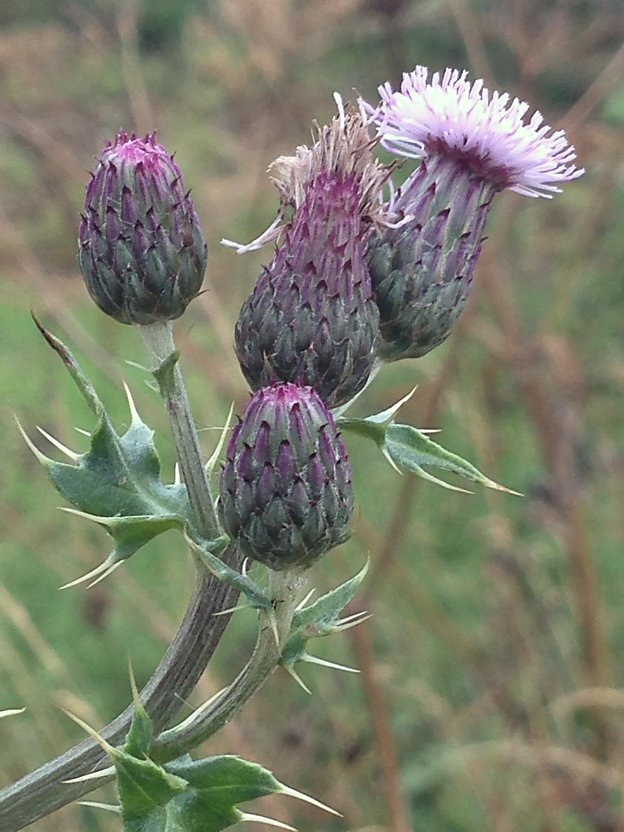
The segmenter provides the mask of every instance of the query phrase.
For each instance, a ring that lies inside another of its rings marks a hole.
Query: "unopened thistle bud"
[[[241,369],[253,390],[278,380],[313,386],[327,406],[333,408],[349,402],[366,384],[376,361],[379,314],[373,298],[370,275],[365,259],[365,244],[375,212],[380,210],[379,192],[387,173],[373,160],[370,138],[358,114],[341,111],[329,127],[320,129],[313,149],[299,148],[295,157],[280,157],[269,170],[282,196],[282,208],[294,210],[291,221],[273,229],[280,238],[274,257],[261,274],[250,297],[244,302],[235,331],[235,346]]]
[[[464,73],[447,69],[442,78],[436,72],[428,83],[428,69],[418,66],[414,72],[404,75],[400,92],[394,92],[388,83],[379,88],[382,103],[375,108],[361,101],[361,108],[376,125],[382,146],[400,156],[422,159],[419,166],[399,190],[389,206],[393,215],[404,218],[369,239],[367,258],[381,318],[380,354],[386,361],[423,356],[445,340],[467,301],[475,265],[483,243],[483,228],[495,193],[508,189],[530,197],[549,197],[560,190],[557,184],[574,179],[584,173],[572,164],[576,154],[562,131],[552,133],[537,111],[527,123],[523,119],[530,105],[497,92],[490,94],[479,79],[471,84]]]
[[[240,422],[234,429],[228,445],[225,465],[220,478],[219,515],[225,530],[237,543],[243,554],[276,570],[309,565],[326,552],[347,539],[349,521],[353,507],[351,472],[345,448],[330,413],[313,388],[287,383],[274,383],[253,395]]]
[[[147,325],[155,322],[179,317],[200,290],[206,266],[207,250],[192,202],[184,187],[178,166],[152,133],[141,140],[120,131],[113,144],[108,145],[100,155],[96,169],[86,189],[85,206],[79,232],[79,264],[90,295],[104,312],[122,323]]]

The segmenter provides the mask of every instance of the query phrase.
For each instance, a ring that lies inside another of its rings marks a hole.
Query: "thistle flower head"
[[[258,389],[278,380],[313,386],[328,407],[337,407],[351,400],[365,385],[375,364],[379,314],[372,296],[371,279],[365,259],[365,244],[376,211],[381,211],[381,183],[386,175],[373,159],[370,140],[358,113],[340,114],[330,126],[320,129],[314,148],[299,148],[296,156],[280,158],[271,168],[281,196],[283,224],[270,233],[280,237],[274,256],[259,278],[253,291],[243,305],[235,331],[235,346],[241,368],[252,389]],[[285,219],[289,207],[293,217]]]
[[[361,100],[361,108],[376,126],[383,146],[401,156],[417,158],[440,155],[455,159],[471,171],[489,181],[498,191],[507,188],[521,194],[534,197],[548,196],[560,191],[559,184],[580,177],[584,171],[573,164],[576,155],[563,130],[552,132],[537,110],[527,121],[528,104],[516,98],[512,100],[507,93],[489,92],[480,80],[470,82],[465,71],[447,69],[441,77],[436,71],[428,81],[429,73],[427,67],[417,66],[413,72],[404,74],[400,91],[394,92],[389,82],[379,87],[381,102],[376,108]]]
[[[380,314],[380,356],[386,360],[423,356],[447,339],[469,296],[475,264],[481,251],[485,222],[494,196],[505,188],[531,197],[551,197],[561,183],[577,178],[584,172],[574,166],[575,152],[562,131],[552,132],[538,112],[525,120],[529,105],[505,94],[488,92],[482,81],[468,82],[466,72],[447,69],[442,76],[418,65],[413,72],[404,74],[400,91],[394,92],[388,82],[379,88],[381,102],[376,108],[360,100],[360,111],[376,127],[381,144],[396,155],[421,159],[420,165],[391,197],[388,207],[396,222],[370,236],[367,249],[367,261]]]
[[[184,187],[178,166],[163,146],[156,142],[155,134],[148,134],[141,140],[122,131],[101,151],[96,169],[86,189],[85,206],[79,232],[79,262],[89,293],[101,309],[122,323],[150,324],[158,320],[178,318],[200,290],[206,265],[206,247],[192,202]]]
[[[346,451],[331,415],[313,388],[287,383],[275,383],[256,392],[250,400],[241,421],[234,429],[228,445],[226,460],[220,481],[219,513],[224,528],[238,544],[244,554],[277,570],[308,565],[348,537],[348,524],[353,508],[351,473]]]

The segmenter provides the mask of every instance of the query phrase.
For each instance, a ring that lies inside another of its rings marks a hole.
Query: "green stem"
[[[154,722],[157,731],[168,724],[180,707],[180,702],[190,695],[218,644],[229,619],[228,615],[215,615],[233,606],[238,594],[203,569],[198,574],[194,592],[179,630],[159,665],[141,693],[141,699]],[[37,820],[50,814],[113,779],[109,776],[68,785],[65,780],[83,776],[110,764],[104,752],[93,740],[87,739],[0,791],[0,831],[5,832],[17,832]],[[133,710],[131,705],[99,733],[113,745],[122,743],[130,724]],[[234,568],[240,568],[240,557],[232,545],[223,558]]]
[[[171,321],[162,321],[146,326],[139,326],[149,357],[154,363],[160,388],[165,404],[175,445],[177,456],[183,479],[186,485],[193,516],[193,524],[203,538],[210,540],[218,536],[219,527],[209,486],[202,460],[198,437],[192,416],[182,374],[178,365],[173,335],[173,326]],[[172,362],[167,369],[166,362]]]
[[[181,724],[160,734],[154,742],[151,755],[156,761],[165,762],[183,755],[213,735],[233,717],[262,685],[279,663],[284,645],[289,634],[298,596],[306,581],[300,569],[279,572],[269,571],[269,589],[274,611],[273,624],[265,613],[261,613],[258,638],[250,660],[234,681],[207,707],[197,711]]]

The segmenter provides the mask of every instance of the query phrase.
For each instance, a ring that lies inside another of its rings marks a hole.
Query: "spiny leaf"
[[[406,470],[426,480],[451,490],[466,491],[441,480],[425,470],[426,466],[438,467],[486,487],[515,495],[519,493],[499,484],[484,475],[473,465],[459,456],[450,452],[427,437],[424,432],[408,425],[398,424],[392,421],[397,405],[379,414],[363,419],[354,419],[340,418],[337,423],[341,429],[355,433],[376,443],[388,461],[397,471]]]
[[[182,778],[171,773],[150,759],[139,759],[119,749],[114,749],[110,755],[117,773],[117,785],[124,821],[142,819],[165,806],[176,796],[188,791],[188,783]]]
[[[133,713],[132,720],[123,748],[125,752],[134,757],[141,758],[145,756],[149,753],[153,737],[153,724],[151,719],[141,702],[134,675],[131,664],[129,662],[129,671],[133,702]]]
[[[304,690],[309,691],[294,670],[296,663],[307,662],[357,673],[357,670],[320,659],[308,653],[308,642],[313,638],[324,637],[356,625],[369,617],[368,613],[361,611],[344,618],[340,617],[345,607],[352,599],[367,573],[369,565],[368,560],[360,572],[346,582],[322,596],[310,605],[298,608],[294,613],[291,631],[282,652],[280,662]]]
[[[145,727],[149,718],[138,701],[136,685],[132,682],[135,713],[131,729],[122,748],[114,748],[86,723],[69,713],[70,717],[84,728],[101,746],[111,759],[115,767],[120,807],[105,804],[89,804],[95,807],[121,812],[124,832],[219,832],[237,823],[247,821],[260,821],[279,826],[279,822],[242,812],[237,805],[271,794],[280,794],[302,800],[334,814],[338,813],[318,801],[279,782],[271,772],[259,765],[232,755],[216,756],[193,762],[188,755],[161,765],[152,760],[143,751],[150,742]]]
[[[365,577],[369,568],[368,559],[363,568],[353,577],[334,589],[319,598],[311,604],[295,611],[292,624],[293,629],[298,629],[304,627],[313,627],[317,635],[325,635],[324,630],[331,632],[345,606],[351,601]]]
[[[68,717],[78,724],[96,741],[109,757],[114,766],[117,777],[117,785],[124,821],[142,818],[165,806],[174,796],[186,790],[189,783],[168,771],[147,757],[139,759],[131,755],[123,748],[114,748],[96,731],[84,721],[69,711],[65,711]]]
[[[274,611],[270,599],[254,581],[245,575],[238,572],[227,565],[216,554],[219,550],[223,550],[227,542],[226,538],[222,538],[217,541],[207,541],[194,539],[187,534],[186,538],[189,545],[209,571],[221,580],[236,589],[246,597],[251,607],[269,614]]]
[[[116,433],[100,399],[73,356],[61,341],[50,333],[35,319],[37,326],[48,343],[61,358],[96,419],[96,424],[90,435],[90,448],[86,453],[76,454],[54,438],[42,431],[47,438],[70,459],[71,463],[55,461],[42,454],[24,434],[30,448],[45,468],[55,488],[74,508],[74,513],[101,524],[115,540],[115,547],[109,558],[96,571],[98,580],[119,562],[128,558],[149,540],[171,528],[182,529],[191,513],[185,486],[181,484],[164,484],[160,479],[160,462],[153,440],[154,433],[141,419],[126,386],[132,424],[122,436]]]
[[[174,761],[165,765],[166,770],[186,780],[192,788],[201,793],[215,811],[228,811],[232,806],[281,791],[281,785],[271,772],[256,763],[248,762],[235,755],[223,755],[195,761],[191,760]]]
[[[397,464],[420,475],[422,466],[431,465],[450,471],[471,481],[492,489],[518,495],[518,493],[498,484],[481,473],[476,467],[459,456],[448,451],[411,426],[392,423],[386,427],[384,449]]]

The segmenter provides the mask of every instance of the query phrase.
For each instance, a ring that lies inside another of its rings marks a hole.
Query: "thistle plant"
[[[99,396],[66,346],[37,320],[40,331],[66,367],[94,416],[87,452],[76,453],[45,433],[68,462],[44,456],[24,430],[24,438],[73,513],[105,527],[114,546],[98,567],[67,585],[97,584],[165,530],[178,530],[197,567],[196,587],[177,636],[141,694],[130,677],[133,704],[100,732],[75,718],[92,738],[0,792],[0,830],[13,832],[113,779],[117,786],[115,805],[88,804],[116,812],[125,832],[217,832],[241,821],[281,824],[242,810],[239,805],[267,794],[284,794],[336,811],[282,783],[261,765],[229,755],[192,760],[189,753],[234,718],[278,666],[309,692],[298,668],[305,663],[350,670],[313,655],[314,639],[338,634],[368,618],[367,613],[343,614],[367,573],[364,564],[354,577],[312,602],[305,590],[321,556],[342,557],[335,549],[347,539],[355,495],[345,438],[352,433],[373,441],[392,466],[449,488],[428,469],[434,466],[484,486],[510,492],[417,429],[394,420],[406,398],[368,417],[352,417],[347,410],[385,361],[422,356],[445,340],[467,297],[492,197],[505,188],[530,196],[547,196],[583,172],[573,166],[574,152],[561,132],[550,135],[538,114],[525,124],[527,105],[487,91],[455,70],[431,79],[421,66],[405,77],[400,94],[383,84],[379,105],[342,106],[329,126],[315,127],[312,146],[276,160],[268,170],[280,196],[276,222],[251,245],[234,245],[240,254],[276,240],[275,250],[241,310],[234,336],[236,353],[251,390],[247,406],[233,429],[228,422],[209,460],[202,456],[171,327],[202,288],[207,249],[196,214],[176,163],[152,134],[140,139],[122,132],[103,150],[87,189],[79,236],[79,263],[88,291],[101,310],[119,322],[136,326],[147,351],[149,370],[166,407],[181,477],[164,483],[151,429],[141,419],[129,390],[130,428],[118,434]],[[230,616],[243,607],[254,610],[258,624],[257,641],[247,663],[221,692],[180,721],[177,704],[190,693],[210,659]],[[397,154],[421,159],[418,168],[388,195],[383,191],[397,171],[377,160],[378,143]]]

